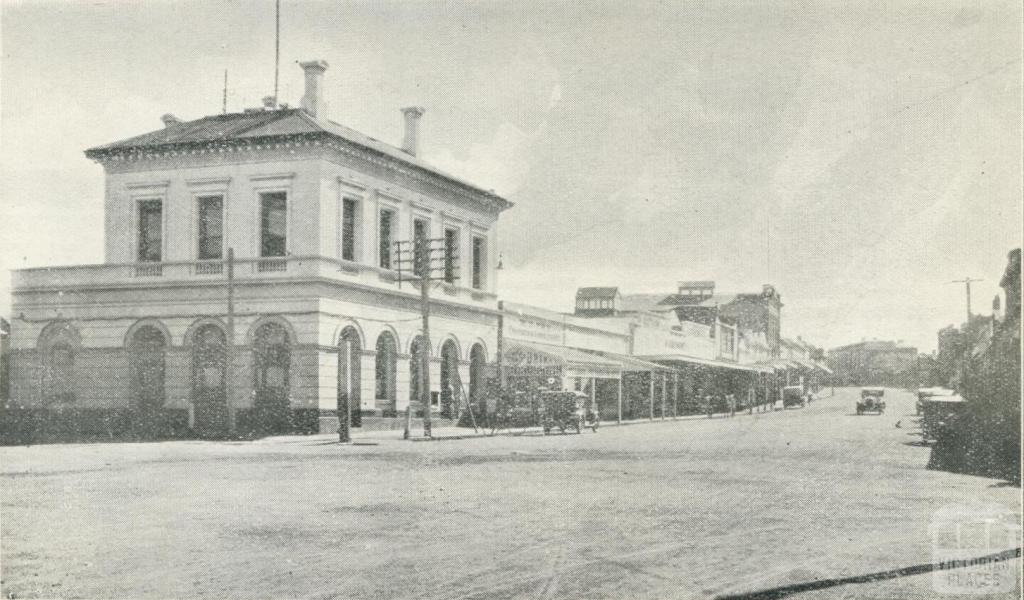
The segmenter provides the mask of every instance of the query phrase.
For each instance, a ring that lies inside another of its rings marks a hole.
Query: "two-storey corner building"
[[[405,143],[396,148],[327,119],[322,96],[325,61],[303,62],[307,87],[300,108],[278,108],[272,98],[264,108],[184,122],[165,114],[163,129],[85,151],[105,172],[105,263],[14,271],[11,396],[35,414],[73,414],[81,426],[128,429],[141,422],[154,423],[164,433],[192,430],[210,433],[262,431],[330,431],[337,427],[339,406],[354,406],[353,417],[393,417],[408,406],[418,383],[422,342],[418,283],[400,276],[394,242],[432,239],[443,245],[443,279],[432,292],[430,352],[434,411],[481,391],[483,367],[496,351],[497,305],[495,292],[496,226],[500,213],[512,205],[504,198],[433,168],[417,154],[420,108],[404,108]]]

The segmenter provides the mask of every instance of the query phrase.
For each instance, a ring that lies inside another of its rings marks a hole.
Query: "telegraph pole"
[[[966,290],[967,323],[969,323],[972,314],[971,305],[971,283],[976,282],[983,281],[983,279],[978,279],[967,277],[961,280],[955,280],[950,283],[964,283]]]
[[[458,262],[456,249],[447,247],[445,238],[431,239],[423,237],[409,242],[400,241],[395,243],[397,257],[395,261],[401,283],[404,277],[402,266],[408,264],[413,265],[408,279],[419,281],[422,327],[422,343],[420,349],[419,397],[423,408],[423,425],[425,437],[432,437],[430,374],[430,286],[435,279],[454,281],[459,278],[456,273]],[[405,438],[410,436],[411,404],[407,416]],[[435,260],[434,253],[441,253],[440,260]],[[439,276],[434,276],[434,271],[440,271]]]
[[[235,335],[234,308],[234,249],[229,247],[227,251],[227,336],[225,376],[224,383],[229,432],[234,434],[235,428],[235,416],[232,404],[231,386],[232,380],[233,350]]]

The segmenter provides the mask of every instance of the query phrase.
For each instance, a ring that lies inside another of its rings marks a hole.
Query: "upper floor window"
[[[392,252],[393,232],[395,216],[394,210],[382,209],[379,215],[379,265],[381,268],[390,269],[392,265]]]
[[[475,289],[482,289],[486,282],[485,276],[486,262],[486,241],[484,237],[474,236],[472,243],[472,287]]]
[[[342,230],[341,257],[343,260],[354,261],[356,257],[357,215],[357,201],[345,197],[342,201]]]
[[[287,196],[285,192],[260,193],[261,209],[261,238],[260,257],[281,257],[286,256],[287,250]]]
[[[198,260],[217,260],[223,258],[223,196],[204,196],[198,199]]]
[[[444,236],[444,280],[449,283],[454,283],[457,277],[458,249],[458,229],[446,228]]]
[[[160,262],[162,258],[162,200],[145,200],[138,203],[139,216],[138,223],[138,248],[137,261],[142,262]]]

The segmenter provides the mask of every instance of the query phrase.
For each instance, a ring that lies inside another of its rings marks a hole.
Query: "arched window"
[[[480,399],[484,392],[484,384],[486,361],[485,352],[481,344],[478,343],[473,345],[470,351],[470,372],[469,393],[474,402]]]
[[[159,408],[163,405],[165,398],[165,336],[159,328],[151,325],[140,326],[133,334],[128,345],[131,390],[133,404],[138,408],[143,410]]]
[[[47,327],[41,336],[39,348],[42,355],[43,371],[42,393],[44,401],[56,403],[70,403],[75,401],[76,397],[74,382],[76,354],[80,345],[80,338],[77,331],[69,323],[54,323]]]
[[[397,372],[397,343],[393,335],[385,330],[378,338],[376,344],[375,377],[375,394],[378,407],[386,411],[395,411],[397,397],[396,390],[397,384],[396,380]]]
[[[455,418],[459,415],[462,403],[462,383],[458,369],[459,361],[459,353],[457,345],[452,339],[445,341],[441,348],[441,361],[440,378],[441,389],[440,400],[441,416],[445,418]]]
[[[254,407],[256,411],[256,425],[259,430],[270,433],[280,433],[289,430],[290,416],[289,396],[290,386],[290,342],[287,331],[281,324],[271,322],[262,325],[254,332],[253,340]]]
[[[253,337],[255,386],[257,390],[270,388],[287,390],[289,383],[290,351],[290,344],[287,331],[284,327],[276,323],[266,323],[258,328]]]
[[[218,325],[208,324],[197,329],[192,337],[192,400],[194,408],[194,420],[196,429],[203,435],[219,435],[226,431],[228,424],[228,415],[225,382],[226,376],[227,340],[224,332]]]
[[[355,327],[345,327],[340,335],[339,348],[337,406],[339,419],[344,419],[345,411],[347,405],[349,422],[354,427],[361,427],[361,360],[362,346],[359,334]]]

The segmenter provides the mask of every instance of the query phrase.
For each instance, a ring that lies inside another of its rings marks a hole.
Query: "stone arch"
[[[368,346],[375,346],[381,335],[387,333],[395,343],[395,347],[396,353],[401,354],[403,347],[402,338],[395,327],[389,324],[383,323],[380,326],[372,340],[368,339],[367,342]]]
[[[449,333],[449,334],[440,338],[437,343],[437,347],[434,349],[435,353],[434,356],[441,356],[443,347],[448,343],[454,344],[455,350],[460,359],[463,355],[463,347],[458,338],[453,334]]]
[[[37,348],[41,350],[47,349],[52,345],[58,342],[68,344],[75,352],[80,351],[82,347],[81,336],[77,328],[68,321],[64,320],[57,320],[49,323],[42,329],[37,340]]]
[[[490,352],[487,343],[483,339],[478,337],[471,341],[469,345],[469,349],[467,352],[467,361],[469,358],[469,354],[474,346],[479,346],[479,350],[482,354],[485,363],[488,359]]]
[[[227,324],[219,318],[213,317],[203,317],[196,320],[189,326],[184,335],[183,340],[183,346],[188,347],[192,347],[197,333],[206,326],[211,325],[215,326],[221,330],[225,335],[226,340]]]
[[[164,338],[166,347],[173,345],[172,341],[172,337],[169,330],[161,320],[149,318],[145,318],[137,321],[130,326],[126,332],[123,343],[125,348],[129,348],[137,332],[144,327],[152,327],[160,331]]]
[[[294,329],[290,322],[284,317],[276,315],[265,315],[257,319],[249,328],[246,335],[246,344],[253,347],[255,340],[256,332],[268,324],[273,324],[281,327],[287,336],[287,340],[290,345],[295,345],[298,339]]]
[[[363,328],[356,319],[347,318],[342,320],[335,328],[332,339],[336,344],[341,342],[343,333],[350,328],[358,337],[358,341],[361,348],[367,348],[367,337]]]

